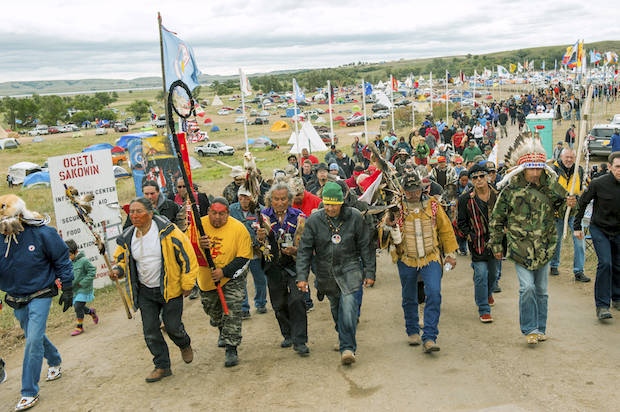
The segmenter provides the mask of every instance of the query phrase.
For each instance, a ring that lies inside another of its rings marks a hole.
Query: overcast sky
[[[138,77],[161,75],[156,13],[161,11],[164,25],[193,47],[199,68],[205,74],[235,74],[240,66],[248,73],[285,69],[331,67],[358,61],[370,62],[471,53],[475,54],[537,46],[570,44],[583,37],[586,42],[620,39],[618,1],[528,0],[455,1],[369,0],[230,0],[210,1],[106,0],[97,2],[81,0],[5,0],[0,11],[0,82],[18,80],[104,78],[132,79]]]

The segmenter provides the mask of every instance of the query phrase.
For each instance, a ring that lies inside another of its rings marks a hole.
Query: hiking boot
[[[190,294],[189,297],[190,300],[194,300],[198,298],[199,296],[199,288],[196,286],[195,285],[192,289]]]
[[[493,322],[493,319],[491,315],[489,314],[483,314],[485,315],[481,315],[479,318],[482,323],[489,323]]]
[[[192,362],[193,360],[194,354],[191,345],[185,348],[181,349],[181,353],[183,361],[188,364]]]
[[[341,363],[344,365],[349,365],[355,362],[356,361],[355,354],[350,350],[344,350],[341,355]]]
[[[280,345],[283,348],[288,348],[294,345],[291,339],[289,338],[284,338]]]
[[[249,311],[243,311],[242,314],[242,320],[250,319],[251,315]]]
[[[618,301],[613,301],[612,305],[615,309],[620,311],[620,300]]]
[[[599,320],[603,320],[612,318],[613,317],[609,310],[609,308],[603,307],[597,307],[596,309],[596,313]]]
[[[423,345],[423,349],[424,353],[429,353],[433,352],[440,351],[440,347],[433,341],[431,340],[427,340]]]
[[[551,267],[550,270],[550,275],[554,276],[558,276],[559,274],[558,268],[556,267]]]
[[[238,363],[237,347],[232,345],[226,345],[225,361],[224,366],[227,367],[232,367],[237,365]]]
[[[489,306],[494,306],[495,304],[495,302],[493,296],[489,296],[488,298],[488,302]]]
[[[576,273],[575,274],[575,281],[579,282],[583,282],[586,283],[591,281],[591,279],[584,274],[585,273],[581,271]]]
[[[421,345],[422,342],[419,334],[413,334],[408,336],[408,344],[411,346],[417,346]]]
[[[155,368],[145,379],[146,383],[151,383],[159,381],[164,378],[172,375],[172,371],[168,368],[168,369]]]
[[[264,306],[260,306],[256,308],[256,312],[259,314],[263,314],[267,313],[267,308]]]
[[[295,344],[294,347],[295,352],[301,356],[308,356],[310,351],[309,350],[309,349],[305,343],[300,343],[302,344]]]

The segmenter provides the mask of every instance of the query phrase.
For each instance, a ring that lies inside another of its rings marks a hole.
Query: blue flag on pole
[[[192,90],[199,85],[198,77],[201,73],[198,68],[195,60],[192,48],[183,41],[176,37],[174,33],[169,31],[162,26],[162,32],[163,52],[164,70],[166,81],[166,89],[168,90],[171,84],[177,80],[181,80]]]
[[[293,89],[294,97],[297,102],[305,101],[305,96],[298,85],[295,78],[294,80],[293,78]]]
[[[365,82],[364,91],[365,95],[371,95],[373,90],[372,86],[370,82]]]

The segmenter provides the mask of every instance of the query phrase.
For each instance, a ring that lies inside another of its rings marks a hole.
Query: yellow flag
[[[517,66],[516,65],[511,63],[510,66],[510,73],[512,73],[516,70]]]

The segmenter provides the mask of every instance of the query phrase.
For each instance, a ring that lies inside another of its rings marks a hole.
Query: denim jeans
[[[363,282],[362,285],[354,294],[356,300],[357,306],[357,317],[359,318],[361,314],[361,309],[363,298]]]
[[[358,305],[355,293],[345,294],[341,294],[334,296],[327,295],[330,302],[330,306],[332,315],[339,338],[339,349],[341,353],[345,350],[350,350],[356,353],[356,337],[357,315]]]
[[[519,292],[519,303],[520,325],[522,333],[525,335],[533,333],[546,333],[546,328],[548,301],[548,277],[549,265],[548,263],[534,270],[530,270],[516,263],[515,264],[516,270],[520,285]]]
[[[456,236],[457,241],[459,248],[459,252],[463,253],[467,253],[468,251],[468,246],[467,239]]]
[[[574,250],[573,255],[573,273],[583,272],[585,260],[585,240],[576,238],[573,233],[574,217],[569,217],[568,222],[573,241]],[[559,267],[562,242],[562,235],[564,228],[564,222],[563,218],[556,218],[555,222],[558,240],[555,252],[550,264],[551,268],[557,268]]]
[[[266,276],[261,266],[261,258],[251,259],[249,263],[249,268],[252,274],[255,288],[254,303],[256,308],[266,306],[267,284]],[[250,308],[248,300],[247,287],[242,305],[242,312],[249,312]]]
[[[169,337],[179,348],[183,349],[189,346],[191,342],[182,322],[183,302],[183,296],[176,297],[165,302],[159,287],[153,288],[148,288],[140,283],[138,295],[138,306],[140,310],[142,320],[143,332],[146,344],[153,357],[153,361],[155,368],[166,369],[170,368],[169,350],[160,327],[161,323],[159,317],[161,312],[164,327]]]
[[[474,271],[473,279],[474,281],[474,292],[475,302],[478,307],[479,315],[490,314],[490,307],[488,300],[492,293],[495,284],[499,266],[499,260],[491,258],[487,261],[472,262],[471,265]]]
[[[22,386],[21,395],[25,397],[33,397],[37,395],[39,391],[39,383],[43,359],[44,357],[50,367],[60,366],[61,362],[61,358],[57,349],[50,341],[45,334],[47,320],[52,300],[51,296],[50,298],[40,298],[34,299],[25,306],[14,311],[14,315],[18,320],[26,338],[22,371]]]
[[[620,233],[614,236],[605,234],[596,225],[590,224],[590,232],[598,260],[596,278],[594,292],[596,306],[609,308],[611,300],[618,303],[620,300]]]
[[[429,340],[435,341],[438,334],[438,324],[440,315],[441,295],[441,284],[442,270],[439,262],[435,261],[421,268],[411,267],[399,260],[397,263],[402,290],[402,305],[404,313],[406,332],[408,336],[415,334],[419,334],[418,295],[417,283],[419,274],[424,282],[424,289],[426,296],[426,301],[424,309],[424,323],[422,340],[425,342]]]

